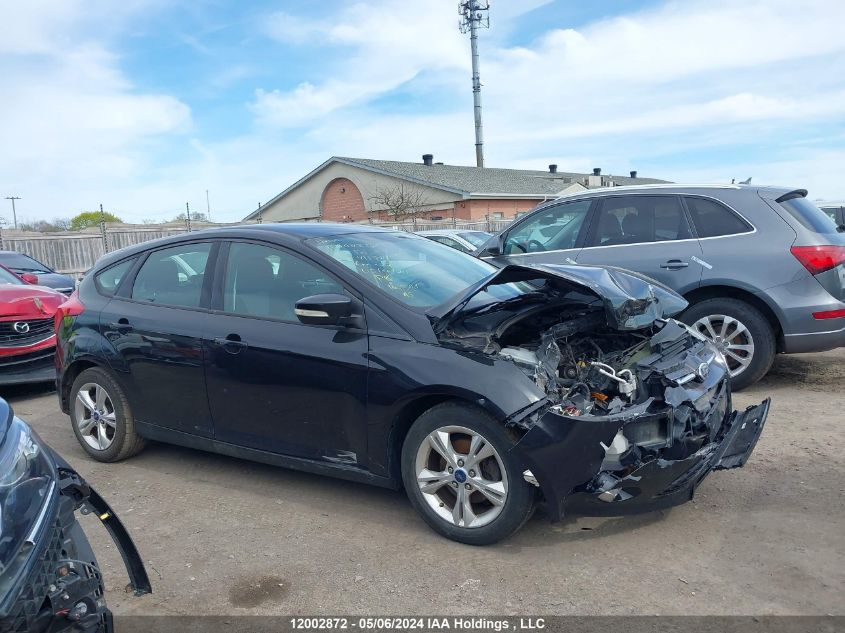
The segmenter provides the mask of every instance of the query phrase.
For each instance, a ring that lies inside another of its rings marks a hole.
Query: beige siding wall
[[[379,207],[373,205],[371,198],[381,189],[394,187],[401,183],[407,188],[423,190],[427,203],[425,210],[451,209],[455,200],[461,199],[460,195],[412,183],[393,177],[379,174],[341,163],[333,163],[273,204],[267,204],[261,208],[262,222],[278,222],[302,220],[317,220],[320,216],[320,203],[326,186],[338,178],[346,178],[353,182],[361,192],[367,211],[379,211]]]

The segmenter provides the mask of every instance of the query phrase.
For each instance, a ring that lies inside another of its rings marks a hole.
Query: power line
[[[484,167],[481,92],[481,84],[479,70],[478,35],[476,31],[480,28],[489,28],[489,0],[460,0],[459,5],[459,13],[460,17],[459,28],[462,33],[470,32],[470,37],[472,60],[472,77],[474,108],[476,163],[478,167]]]
[[[17,196],[8,196],[4,199],[10,200],[12,205],[13,214],[13,218],[14,228],[17,229],[16,210],[15,205],[15,201],[22,199]]]

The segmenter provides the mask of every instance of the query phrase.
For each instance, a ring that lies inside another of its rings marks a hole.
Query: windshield
[[[495,272],[496,268],[487,263],[442,244],[410,234],[398,232],[360,233],[307,240],[309,244],[336,260],[358,275],[408,306],[428,308],[442,303]]]
[[[25,283],[18,277],[12,273],[5,269],[0,268],[0,284],[5,285],[22,285]]]
[[[468,231],[457,233],[460,237],[471,243],[474,247],[478,248],[488,241],[492,234],[481,231]]]
[[[19,253],[7,253],[0,256],[0,263],[15,271],[39,273],[47,273],[51,272],[46,266],[27,256]]]

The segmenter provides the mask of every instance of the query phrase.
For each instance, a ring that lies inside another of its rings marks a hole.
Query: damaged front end
[[[535,383],[542,396],[536,404],[511,416],[506,423],[522,436],[514,448],[526,466],[525,479],[541,488],[551,519],[558,519],[565,513],[612,515],[651,510],[689,501],[696,487],[710,471],[744,466],[762,431],[769,408],[769,400],[741,412],[732,411],[727,367],[721,353],[708,341],[683,324],[668,318],[683,309],[687,303],[672,291],[644,277],[619,269],[539,266],[507,271],[499,279],[530,282],[531,289],[513,301],[474,307],[468,300],[435,326],[443,344],[480,349],[488,354],[511,361]]]

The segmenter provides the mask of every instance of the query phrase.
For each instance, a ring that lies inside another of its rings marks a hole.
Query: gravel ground
[[[109,604],[116,614],[516,614],[845,614],[845,404],[841,396],[845,379],[845,349],[822,354],[779,357],[767,379],[735,397],[735,407],[745,407],[771,394],[773,402],[767,428],[745,469],[713,473],[701,486],[694,502],[666,511],[619,519],[571,518],[553,525],[540,512],[514,537],[493,547],[475,548],[450,542],[434,534],[416,517],[403,494],[166,445],[151,445],[141,455],[119,464],[100,464],[89,459],[78,445],[53,393],[33,387],[3,393],[30,424],[109,500],[128,527],[148,565],[155,593],[138,599],[126,595],[123,567],[104,530],[90,516],[82,520],[105,571]]]

